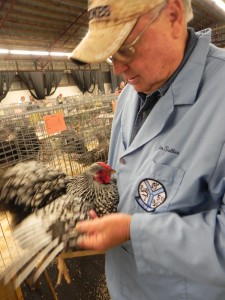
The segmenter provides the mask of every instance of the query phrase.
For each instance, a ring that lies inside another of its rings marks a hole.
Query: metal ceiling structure
[[[194,31],[198,31],[207,28],[211,28],[212,30],[212,42],[216,45],[220,47],[225,47],[225,12],[218,8],[218,7],[214,2],[213,0],[192,0],[192,4],[194,16],[193,20],[188,24],[196,30]],[[225,3],[225,0],[222,1]]]
[[[70,52],[86,33],[88,23],[87,4],[87,0],[33,0],[2,0],[0,3],[0,48],[15,49],[23,49],[45,51],[55,51]]]
[[[0,48],[12,49],[44,51],[71,52],[80,41],[87,31],[88,21],[87,4],[88,0],[0,0]],[[194,14],[194,18],[189,24],[197,30],[209,27],[213,28],[213,42],[221,47],[225,47],[225,12],[223,12],[216,7],[212,0],[192,0]]]

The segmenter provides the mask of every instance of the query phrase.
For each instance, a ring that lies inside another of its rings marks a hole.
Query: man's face
[[[171,22],[170,17],[170,11],[167,6],[155,21],[142,36],[139,42],[135,47],[135,57],[127,64],[113,58],[114,71],[116,75],[122,75],[125,80],[134,87],[137,92],[142,92],[149,94],[162,85],[174,72],[179,65],[182,59],[185,47],[185,38],[178,39],[174,34],[175,27],[173,28],[174,23]],[[134,29],[128,37],[124,44],[128,44],[132,42],[149,21],[150,16],[149,13],[140,18]]]

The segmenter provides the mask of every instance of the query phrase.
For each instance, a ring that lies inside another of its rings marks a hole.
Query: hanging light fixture
[[[9,52],[9,50],[7,49],[0,49],[0,54],[8,54]]]
[[[38,51],[20,50],[14,50],[4,49],[0,49],[0,55],[2,54],[21,55],[26,55],[43,56],[48,56],[63,57],[68,57],[72,54],[71,53],[61,52],[54,52],[42,51]]]
[[[221,0],[212,0],[212,2],[213,2],[219,7],[223,10],[225,11],[225,3]]]

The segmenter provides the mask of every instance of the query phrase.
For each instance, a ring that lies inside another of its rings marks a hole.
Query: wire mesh
[[[91,164],[95,161],[107,161],[108,153],[108,145],[113,117],[112,102],[116,97],[112,95],[100,95],[93,97],[67,97],[62,105],[53,105],[46,107],[41,107],[32,111],[16,106],[12,108],[4,107],[0,107],[0,168],[6,168],[15,164],[21,161],[34,160],[39,160],[72,176],[76,175],[82,172]],[[11,235],[10,224],[10,215],[6,213],[0,215],[0,272],[4,270],[15,258],[19,256],[21,250],[17,246]]]
[[[113,116],[112,107],[112,97],[108,96],[98,96],[79,99],[75,97],[66,99],[63,105],[56,105],[31,111],[23,111],[17,115],[10,113],[1,117],[0,132],[0,167],[4,168],[19,162],[33,159],[42,161],[59,169],[70,175],[75,175],[83,171],[89,165],[95,161],[107,161],[108,151],[108,144]]]

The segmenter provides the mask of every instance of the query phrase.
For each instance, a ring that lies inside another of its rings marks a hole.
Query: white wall
[[[21,90],[17,91],[9,91],[5,98],[1,101],[0,106],[2,105],[17,104],[21,97],[21,96],[25,96],[27,102],[28,100],[29,102],[29,96],[30,94],[29,90]],[[71,86],[67,87],[58,87],[55,93],[52,95],[48,97],[45,98],[48,99],[54,99],[60,94],[64,95],[62,96],[64,97],[78,95],[82,94],[78,87],[74,86]]]

